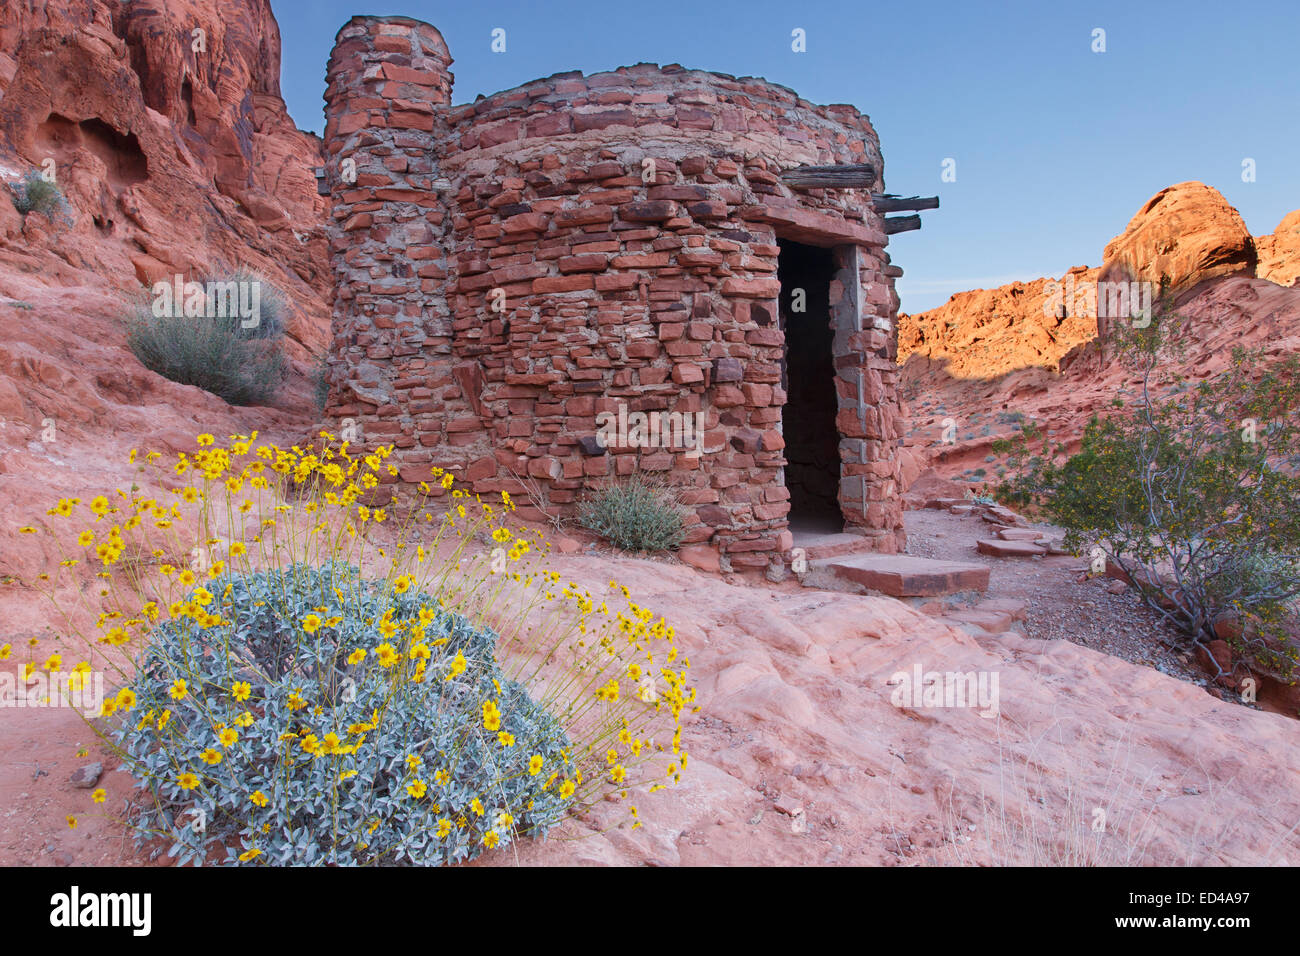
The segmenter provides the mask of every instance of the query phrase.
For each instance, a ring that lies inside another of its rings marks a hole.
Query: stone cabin
[[[335,283],[328,418],[359,427],[365,446],[392,442],[402,483],[418,483],[441,465],[487,496],[505,490],[540,511],[571,515],[584,493],[640,470],[677,484],[690,511],[684,551],[694,563],[781,574],[801,532],[852,532],[872,551],[896,553],[904,542],[897,456],[903,439],[896,362],[896,268],[885,251],[888,233],[919,226],[919,217],[884,218],[887,210],[933,208],[938,201],[884,197],[879,143],[869,120],[850,105],[816,106],[762,79],[643,64],[589,76],[566,72],[454,107],[448,46],[435,27],[405,17],[356,17],[340,30],[329,63],[321,191],[333,197],[331,257]]]

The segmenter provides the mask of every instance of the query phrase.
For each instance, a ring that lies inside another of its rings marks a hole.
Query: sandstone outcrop
[[[1082,287],[1097,280],[1099,269],[1080,266],[1068,271],[1060,280],[1040,279],[955,294],[943,305],[920,315],[899,315],[899,361],[909,368],[905,384],[912,391],[925,380],[933,365],[939,374],[957,378],[989,378],[1029,367],[1056,370],[1063,355],[1096,336],[1096,324],[1090,315],[1056,306],[1053,283]]]
[[[18,1],[0,6],[0,179],[9,183],[48,164],[69,204],[66,221],[34,212],[22,217],[0,186],[0,509],[11,516],[36,485],[71,496],[128,477],[125,456],[132,446],[188,447],[197,432],[254,430],[293,443],[317,417],[307,374],[327,345],[329,277],[323,223],[324,199],[317,194],[313,168],[320,163],[320,140],[293,127],[279,93],[279,34],[267,0],[233,0],[224,4]],[[156,280],[241,265],[253,267],[285,291],[293,304],[287,330],[294,371],[272,409],[235,409],[200,388],[178,385],[144,369],[126,346],[122,317],[126,302]],[[0,526],[0,574],[30,575],[44,558],[17,535],[18,520]]]
[[[1257,277],[1285,286],[1294,286],[1300,278],[1300,210],[1295,210],[1285,215],[1273,233],[1255,238],[1259,259],[1256,272]]]
[[[942,475],[976,489],[995,479],[1000,462],[990,449],[994,440],[1018,433],[1022,422],[1035,421],[1056,439],[1075,442],[1091,414],[1106,407],[1118,396],[1131,398],[1138,383],[1129,372],[1101,352],[1099,334],[1107,324],[1102,283],[1134,280],[1156,284],[1167,276],[1179,298],[1178,312],[1187,322],[1177,370],[1196,380],[1225,367],[1233,346],[1264,347],[1274,355],[1300,349],[1300,288],[1282,288],[1300,265],[1297,234],[1300,212],[1288,214],[1273,235],[1252,239],[1235,209],[1214,188],[1195,182],[1171,186],[1149,200],[1105,249],[1102,268],[1075,267],[1061,277],[955,294],[944,306],[919,315],[900,314],[899,357],[903,365],[903,391],[910,413],[907,448]],[[1256,244],[1263,252],[1257,271]]]
[[[5,195],[0,223],[0,274],[23,273],[46,285],[95,284],[126,297],[161,278],[247,264],[281,286],[296,305],[288,330],[299,361],[325,348],[329,286],[323,225],[325,206],[315,187],[314,168],[320,161],[320,140],[293,127],[279,93],[279,34],[267,0],[235,0],[217,7],[198,3],[160,5],[99,0],[59,3],[19,0],[0,9],[0,177],[9,183],[32,170],[50,169],[70,205],[69,222],[47,222],[40,214],[16,217]]]
[[[690,768],[680,786],[637,800],[643,827],[601,830],[626,818],[627,806],[604,802],[568,831],[590,839],[521,846],[521,864],[789,865],[794,864],[1278,865],[1294,856],[1289,828],[1300,809],[1300,723],[1216,699],[1194,685],[1064,641],[1035,641],[1011,632],[995,638],[972,637],[888,598],[793,590],[758,591],[643,562],[572,558],[565,570],[578,581],[599,582],[612,573],[652,606],[692,605],[677,631],[706,707],[685,729]],[[921,672],[999,675],[998,716],[982,717],[978,707],[928,707],[899,693],[919,667]],[[1105,832],[1092,831],[1096,807],[1105,808]],[[514,865],[502,855],[482,857],[481,865]]]
[[[1217,190],[1202,183],[1193,181],[1176,184],[1160,191],[1143,205],[1130,221],[1124,231],[1104,248],[1101,280],[1126,278],[1159,284],[1166,280],[1171,289],[1181,292],[1206,279],[1237,274],[1253,275],[1257,259],[1256,245],[1240,215]]]

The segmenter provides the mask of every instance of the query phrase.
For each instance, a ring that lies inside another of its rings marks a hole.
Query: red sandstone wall
[[[841,508],[849,525],[892,551],[902,536],[896,453],[901,434],[896,387],[893,275],[881,226],[865,191],[789,191],[778,171],[805,163],[868,162],[880,168],[878,142],[868,120],[850,107],[817,107],[760,80],[643,65],[598,75],[561,74],[460,107],[447,108],[451,81],[445,44],[434,28],[409,20],[356,18],[342,31],[331,63],[325,138],[335,201],[335,376],[330,414],[364,422],[366,442],[395,442],[403,481],[419,481],[433,465],[452,466],[481,492],[541,490],[550,509],[570,509],[584,489],[635,470],[670,472],[695,510],[687,541],[716,543],[726,566],[764,568],[788,553],[779,363],[784,343],[777,310],[777,236],[837,248],[839,271],[831,289],[842,456]],[[704,412],[707,431],[703,457],[671,449],[601,449],[594,441],[597,414],[621,404],[633,411]],[[351,156],[358,168],[356,184],[339,182],[340,163]]]

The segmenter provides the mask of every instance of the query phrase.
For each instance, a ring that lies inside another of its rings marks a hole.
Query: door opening
[[[835,272],[832,250],[779,239],[778,277],[780,281],[779,316],[786,339],[781,381],[787,397],[782,413],[783,436],[786,444],[785,482],[790,492],[789,522],[792,532],[837,533],[845,529],[838,499],[840,479],[839,436],[836,425],[837,403],[830,307],[830,284]]]

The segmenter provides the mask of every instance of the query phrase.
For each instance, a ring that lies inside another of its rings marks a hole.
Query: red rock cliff
[[[125,459],[129,448],[192,449],[195,434],[259,431],[274,441],[296,441],[317,419],[308,371],[327,343],[330,284],[322,198],[316,192],[313,169],[322,162],[320,141],[294,128],[279,93],[279,33],[267,0],[143,0],[5,0],[0,5],[0,181],[9,182],[50,162],[70,207],[66,223],[35,213],[22,217],[0,184],[0,512],[10,517],[0,529],[0,575],[26,575],[52,561],[16,527],[44,520],[45,495],[92,496],[132,479]],[[171,382],[145,369],[127,347],[123,317],[128,298],[163,276],[243,265],[259,270],[286,292],[294,305],[288,324],[293,373],[271,408],[233,408],[208,392]]]
[[[1198,182],[1185,182],[1163,189],[1140,207],[1123,232],[1105,246],[1102,268],[1076,267],[1058,280],[1043,279],[957,294],[941,307],[918,315],[899,315],[899,349],[903,387],[911,412],[907,444],[916,471],[930,464],[946,477],[962,478],[976,487],[992,477],[998,463],[990,453],[992,440],[1015,433],[1024,417],[1042,423],[1059,438],[1076,439],[1091,413],[1106,406],[1122,389],[1135,387],[1127,371],[1102,356],[1096,341],[1108,322],[1096,309],[1097,283],[1131,278],[1157,284],[1165,277],[1180,297],[1179,313],[1189,322],[1190,337],[1178,370],[1194,379],[1220,369],[1234,345],[1261,346],[1278,355],[1300,349],[1300,287],[1293,286],[1300,272],[1300,210],[1286,216],[1272,235],[1252,238],[1240,215],[1217,190]],[[1089,289],[1093,297],[1084,309],[1060,309],[1053,290],[1077,289],[1063,298],[1078,303]],[[943,442],[946,422],[951,441]]]
[[[127,290],[163,275],[219,265],[250,264],[279,279],[300,309],[290,335],[313,350],[324,345],[323,299],[329,295],[320,225],[326,209],[315,188],[314,169],[321,161],[320,141],[292,125],[279,92],[279,32],[267,0],[230,0],[221,4],[103,0],[16,0],[0,9],[0,173],[9,180],[52,159],[75,222],[66,232],[48,228],[34,216],[24,225],[7,202],[0,205],[0,253],[11,267],[28,258],[54,258],[39,270],[57,282],[68,267],[93,270],[113,287]]]

